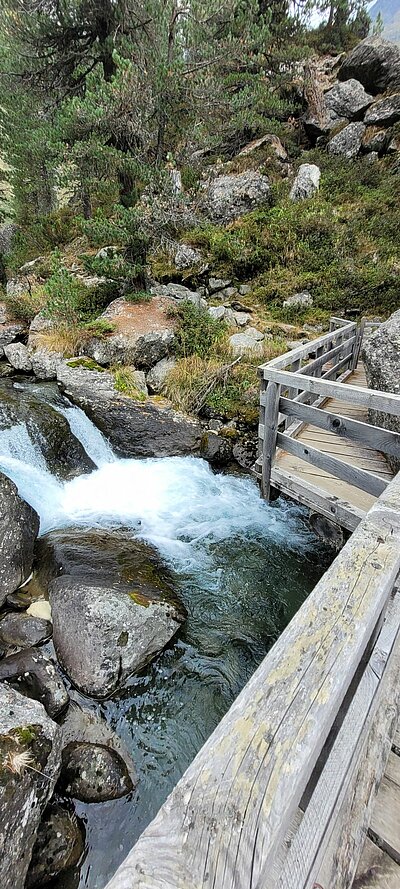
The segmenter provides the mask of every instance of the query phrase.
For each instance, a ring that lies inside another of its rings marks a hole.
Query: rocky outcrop
[[[13,482],[0,472],[0,606],[4,602],[8,594],[14,592],[28,577],[32,568],[34,544],[39,530],[39,516],[19,495],[16,487]]]
[[[0,358],[4,356],[4,348],[9,345],[21,339],[26,335],[27,329],[23,323],[6,321],[0,325]]]
[[[388,127],[400,120],[400,92],[398,92],[373,104],[368,110],[364,119],[365,124],[370,125],[382,125]]]
[[[111,303],[101,317],[105,320],[111,322],[115,328],[115,332],[108,336],[100,338],[94,338],[85,346],[85,353],[103,367],[121,362],[143,370],[148,370],[161,360],[169,355],[174,346],[174,324],[169,314],[171,303],[157,296],[144,303],[131,303],[121,297]]]
[[[61,762],[61,730],[47,715],[41,705],[26,698],[11,688],[3,685],[0,690],[0,845],[2,852],[0,859],[0,884],[3,889],[23,889],[37,831],[42,814],[52,793],[59,774]]]
[[[257,171],[250,170],[237,174],[227,174],[218,176],[207,183],[204,188],[204,195],[200,201],[203,209],[213,222],[220,223],[227,223],[262,205],[269,204],[271,196],[271,189],[269,179]]]
[[[313,306],[313,298],[311,294],[307,291],[296,293],[286,299],[283,303],[283,307],[294,307],[307,308]]]
[[[301,201],[310,197],[318,191],[321,174],[321,172],[318,166],[314,164],[302,164],[299,169],[297,175],[290,192],[290,199],[295,202]]]
[[[346,81],[351,78],[355,78],[370,92],[375,95],[390,89],[400,88],[400,50],[398,46],[379,37],[368,37],[353,49],[344,61],[338,73],[339,80]]]
[[[36,648],[28,648],[0,660],[0,681],[6,681],[10,684],[15,684],[21,693],[40,702],[51,718],[55,718],[65,711],[69,700],[69,696],[52,660],[45,655]]]
[[[361,83],[352,78],[343,82],[338,82],[329,90],[324,95],[325,107],[331,112],[339,118],[343,118],[349,121],[355,121],[361,119],[365,111],[373,100],[372,95],[368,94]]]
[[[119,583],[87,577],[64,577],[53,580],[49,588],[53,619],[53,639],[59,662],[75,686],[85,694],[98,698],[108,697],[129,676],[139,671],[159,653],[176,632],[185,617],[184,610],[173,601],[169,601],[162,597],[156,585],[135,580],[131,584]]]
[[[173,282],[170,282],[166,284],[153,284],[150,289],[151,293],[164,299],[169,300],[171,309],[174,303],[189,302],[199,308],[205,307],[206,303],[199,291],[194,291],[181,284]],[[168,313],[168,302],[166,305],[166,310]]]
[[[186,244],[183,243],[178,245],[174,257],[174,264],[178,271],[185,271],[199,265],[204,261],[199,251]]]
[[[234,334],[229,339],[230,348],[231,348],[234,355],[250,354],[255,357],[260,357],[263,353],[263,348],[264,334],[255,328],[251,327],[247,328],[245,333]]]
[[[22,343],[13,343],[4,346],[4,353],[7,360],[15,370],[26,373],[32,372],[33,367],[28,347]]]
[[[328,144],[328,150],[331,154],[340,155],[349,159],[356,157],[360,150],[365,129],[365,125],[361,122],[354,122],[345,127],[330,140]]]
[[[198,423],[185,415],[157,402],[136,400],[116,392],[113,376],[105,372],[92,371],[80,366],[71,366],[65,361],[58,369],[57,377],[67,395],[87,413],[96,425],[106,436],[119,456],[126,457],[156,457],[189,454],[198,450],[200,438],[200,427]]]
[[[176,365],[176,360],[173,358],[165,358],[156,364],[148,373],[146,378],[147,386],[151,393],[156,394],[161,393],[169,373]]]
[[[400,395],[400,311],[397,311],[370,336],[364,340],[362,353],[369,387],[383,391]],[[384,428],[400,433],[400,418],[389,414],[371,411],[371,421]],[[395,472],[400,471],[400,461],[388,455],[387,459]]]

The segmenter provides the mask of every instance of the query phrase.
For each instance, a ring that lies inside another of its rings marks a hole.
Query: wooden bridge
[[[396,584],[400,569],[400,473],[393,480],[378,456],[382,450],[396,457],[400,436],[373,426],[335,404],[355,405],[363,411],[377,408],[400,416],[400,396],[373,392],[360,385],[358,361],[361,333],[355,324],[334,323],[328,335],[261,368],[262,379],[260,436],[263,445],[260,463],[264,492],[268,497],[271,484],[354,532],[252,677],[111,880],[106,889],[351,889],[400,889],[400,592]],[[355,443],[362,456],[333,453],[321,437],[317,449],[308,444],[310,428],[327,431]],[[306,467],[300,470],[285,463],[281,451]],[[329,478],[348,486],[338,495]],[[312,482],[306,474],[309,464],[318,471]],[[358,501],[354,489],[371,499]],[[288,416],[299,424],[294,430],[287,423]]]

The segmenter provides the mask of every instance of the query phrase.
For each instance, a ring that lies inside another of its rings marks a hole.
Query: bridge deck
[[[301,503],[310,506],[310,485],[317,487],[322,497],[326,500],[326,495],[336,497],[350,506],[352,512],[363,514],[370,508],[377,498],[370,494],[341,480],[327,472],[279,449],[276,455],[276,460],[271,473],[271,481],[273,485]],[[346,463],[368,471],[389,481],[393,478],[393,473],[382,453],[372,448],[338,436],[331,432],[308,424],[303,424],[298,431],[294,432],[293,437],[307,446],[316,448],[323,453],[331,455]],[[368,419],[368,410],[364,407],[330,398],[321,405],[322,410],[367,423]],[[364,368],[360,361],[356,370],[347,377],[345,383],[365,388],[367,385]],[[295,486],[290,485],[291,480],[296,482]]]
[[[375,800],[367,837],[353,884],[353,889],[399,889],[400,885],[400,727],[393,738],[393,744],[382,781]]]

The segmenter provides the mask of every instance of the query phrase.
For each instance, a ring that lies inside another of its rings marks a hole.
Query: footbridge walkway
[[[400,592],[397,584],[400,568],[400,473],[393,478],[381,453],[399,457],[399,435],[367,422],[368,409],[400,416],[400,397],[366,389],[359,360],[362,331],[357,325],[334,320],[329,334],[260,368],[262,379],[259,470],[265,497],[275,487],[354,532],[252,677],[111,880],[106,889],[349,889],[400,889]]]

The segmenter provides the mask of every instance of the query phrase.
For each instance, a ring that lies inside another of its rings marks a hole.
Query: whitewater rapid
[[[71,430],[98,468],[90,473],[63,482],[50,473],[38,445],[32,441],[24,424],[18,424],[0,433],[0,468],[15,482],[22,497],[33,506],[40,516],[40,533],[71,526],[111,528],[129,527],[142,538],[155,545],[166,558],[190,567],[190,563],[197,560],[201,548],[203,560],[205,546],[234,537],[245,539],[266,535],[280,545],[290,540],[291,548],[305,544],[307,535],[298,519],[299,512],[295,507],[283,504],[272,507],[261,501],[256,483],[247,477],[215,474],[204,460],[192,457],[181,457],[138,459],[118,459],[102,434],[79,408],[62,403],[53,405],[67,420]]]

